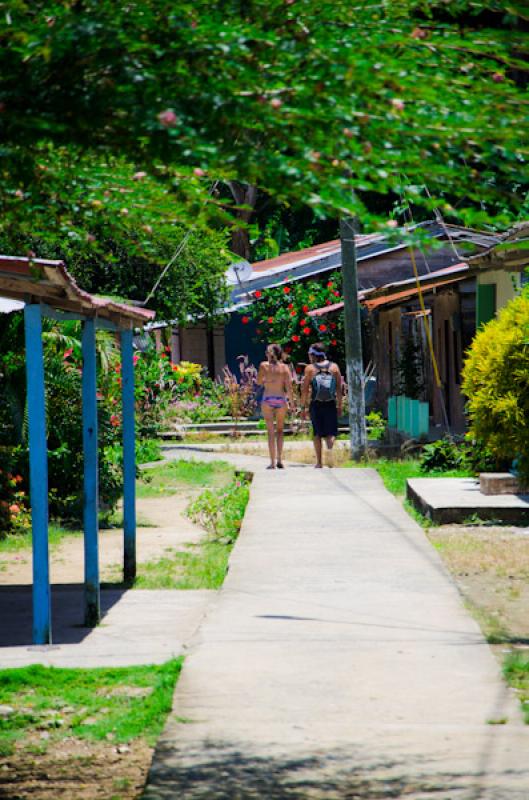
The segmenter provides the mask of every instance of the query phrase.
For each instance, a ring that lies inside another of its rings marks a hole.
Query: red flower
[[[291,290],[290,287],[286,286],[283,287],[283,291],[285,294],[289,294]]]
[[[303,304],[302,309],[306,314],[309,310],[309,306],[307,305],[304,305]]]
[[[262,292],[260,290],[256,290],[254,293],[254,297],[257,299],[261,298],[262,296]]]
[[[161,353],[160,355],[160,359],[167,359],[168,357],[166,353]]]
[[[69,358],[72,354],[73,352],[73,348],[69,348],[64,351],[63,358],[65,360]]]
[[[340,297],[340,293],[339,291],[335,291],[333,292],[334,296],[339,297]]]
[[[138,363],[139,359],[139,355],[137,354],[136,353],[133,357],[133,364],[136,365]]]
[[[297,315],[297,311],[296,310],[292,310],[290,313],[291,318],[292,317],[295,317]]]
[[[307,325],[307,320],[304,318],[300,320],[300,326],[304,326]]]
[[[300,341],[300,336],[295,334],[291,337],[293,342],[298,342]]]
[[[248,324],[249,322],[250,321],[248,316],[243,316],[241,320],[242,324]]]
[[[329,327],[333,330],[336,329],[337,326],[336,323],[331,322]]]
[[[311,329],[308,327],[304,327],[302,331],[305,335],[309,335],[311,333]]]
[[[118,427],[120,423],[120,419],[118,415],[114,414],[113,413],[110,417],[110,422],[112,426],[117,427]]]
[[[336,346],[337,342],[336,338],[331,340],[331,345]]]
[[[293,303],[289,303],[287,307],[289,310],[294,308],[294,307]]]
[[[269,317],[268,320],[267,320],[269,324],[272,324],[274,322],[274,318],[273,317]]]
[[[332,289],[334,285],[333,282],[328,282],[327,287],[327,288]]]
[[[319,329],[321,332],[325,332],[327,330],[327,326],[325,324],[321,324],[319,325]]]
[[[332,303],[332,301],[328,299],[326,302],[326,305],[331,305]]]
[[[283,348],[286,353],[291,353],[292,349],[292,347],[288,346],[286,346]]]

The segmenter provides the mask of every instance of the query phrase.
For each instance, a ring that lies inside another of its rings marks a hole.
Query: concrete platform
[[[485,495],[480,492],[479,480],[472,478],[415,478],[407,481],[407,498],[422,513],[437,524],[462,523],[474,516],[484,519],[513,524],[529,524],[529,494],[511,495],[507,494]]]

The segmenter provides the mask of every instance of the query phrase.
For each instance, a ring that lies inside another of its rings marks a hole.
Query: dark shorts
[[[310,416],[312,424],[314,436],[324,438],[337,436],[338,430],[338,424],[337,407],[335,402],[324,402],[312,401],[310,405]]]

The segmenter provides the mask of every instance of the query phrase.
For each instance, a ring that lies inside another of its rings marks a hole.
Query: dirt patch
[[[429,529],[427,535],[442,557],[467,603],[491,643],[505,644],[517,648],[529,647],[529,529],[516,527],[447,525]]]
[[[5,800],[58,800],[126,800],[131,800],[139,796],[145,784],[152,757],[153,749],[142,740],[135,740],[128,745],[117,745],[111,742],[101,742],[72,738],[63,739],[57,742],[48,742],[39,735],[26,738],[24,742],[18,744],[13,755],[0,759],[0,799]]]
[[[149,527],[137,527],[137,554],[138,564],[160,558],[168,550],[180,549],[189,543],[196,543],[204,537],[203,529],[191,522],[185,515],[185,509],[194,494],[192,490],[188,493],[156,498],[142,498],[137,501],[138,518],[149,521]],[[84,556],[83,537],[78,534],[66,537],[50,552],[50,571],[52,584],[76,584],[84,582]],[[123,531],[119,529],[100,530],[100,576],[102,581],[113,582],[120,579],[123,560]],[[32,563],[30,550],[3,554],[0,575],[0,585],[30,585],[32,581]]]
[[[308,464],[315,464],[315,458],[314,448],[311,441],[300,441],[296,442],[286,442],[284,446],[283,455],[284,461]],[[223,449],[224,452],[258,456],[268,457],[268,443],[264,442],[228,444]],[[350,447],[349,442],[340,440],[335,442],[332,454],[333,466],[340,466],[350,459]],[[324,444],[323,451],[324,463],[327,463],[328,457],[327,449]]]

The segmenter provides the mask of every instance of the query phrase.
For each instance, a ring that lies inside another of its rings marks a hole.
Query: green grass
[[[155,742],[161,731],[172,704],[173,691],[181,669],[183,659],[179,658],[161,665],[119,668],[71,669],[37,666],[0,671],[0,704],[11,706],[15,712],[0,719],[0,757],[12,754],[16,741],[30,733],[46,730],[54,740],[69,736],[99,740],[110,738],[117,742],[128,742],[141,736],[152,746]]]
[[[401,500],[407,512],[417,523],[426,528],[432,527],[434,523],[423,515],[405,498],[406,492],[406,481],[413,478],[424,477],[433,478],[438,477],[442,478],[453,477],[471,477],[471,473],[463,470],[438,471],[424,473],[420,467],[420,460],[411,458],[398,460],[381,458],[359,462],[348,461],[342,466],[347,467],[370,467],[376,469],[381,477],[386,488]]]
[[[219,487],[228,484],[233,477],[234,473],[233,467],[222,461],[202,462],[179,459],[179,460],[171,461],[144,471],[142,477],[137,483],[137,498],[168,496],[174,494],[180,490],[199,487]]]
[[[187,550],[168,550],[163,558],[139,564],[135,587],[146,589],[218,589],[222,584],[227,571],[229,556],[240,529],[249,497],[249,483],[236,477],[229,485],[219,489],[207,489],[188,505],[188,515],[208,531],[208,537],[198,544],[189,545]]]
[[[31,549],[32,545],[31,528],[28,532],[9,534],[0,540],[0,553],[16,552],[26,549]],[[51,548],[57,547],[66,536],[79,535],[83,532],[78,530],[66,528],[56,524],[50,524],[49,529],[49,543]]]
[[[222,585],[226,572],[231,547],[218,543],[206,542],[201,545],[189,545],[189,551],[170,550],[164,558],[154,561],[142,563],[139,569],[139,573],[134,584],[135,588],[148,589],[174,589],[183,590],[206,589],[217,589]]]
[[[523,653],[519,652],[507,656],[504,662],[503,669],[504,676],[511,687],[518,689],[518,695],[522,705],[525,722],[529,725],[529,653]]]
[[[404,496],[406,493],[406,483],[407,479],[422,477],[470,477],[472,473],[462,470],[453,470],[442,472],[423,472],[420,468],[420,461],[417,459],[409,459],[395,460],[380,458],[382,459],[371,460],[363,462],[355,462],[349,461],[344,464],[345,467],[370,467],[376,469],[379,473],[383,481],[385,486],[389,491],[398,496]]]

